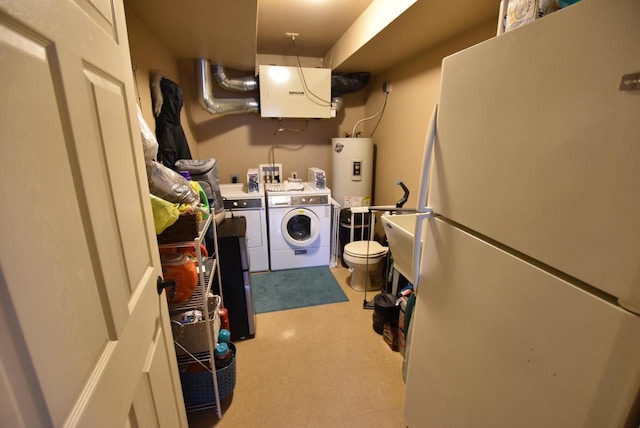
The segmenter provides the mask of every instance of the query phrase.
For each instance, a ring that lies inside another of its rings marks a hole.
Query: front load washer
[[[328,266],[330,261],[330,246],[332,209],[330,189],[314,189],[305,182],[301,190],[288,190],[282,185],[266,185],[267,212],[269,229],[269,243],[270,267],[271,271],[299,268],[321,266]]]

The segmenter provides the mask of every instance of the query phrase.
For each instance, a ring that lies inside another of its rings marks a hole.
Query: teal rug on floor
[[[251,274],[251,281],[254,304],[256,313],[264,313],[325,304],[348,301],[347,297],[342,290],[328,267],[312,267],[306,268]]]

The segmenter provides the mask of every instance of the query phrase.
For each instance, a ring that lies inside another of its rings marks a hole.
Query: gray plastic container
[[[192,180],[198,182],[207,196],[210,205],[216,214],[224,211],[223,201],[221,195],[218,176],[217,163],[213,157],[209,159],[199,160],[184,159],[176,161],[175,166],[176,171],[188,171]]]

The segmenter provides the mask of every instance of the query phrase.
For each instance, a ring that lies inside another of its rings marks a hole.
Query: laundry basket
[[[208,405],[215,402],[215,393],[213,385],[213,378],[211,372],[205,370],[197,372],[185,372],[180,374],[185,406],[187,410]],[[220,401],[224,400],[232,395],[236,382],[236,346],[232,343],[228,343],[233,354],[233,358],[230,364],[223,368],[216,370],[216,374]]]

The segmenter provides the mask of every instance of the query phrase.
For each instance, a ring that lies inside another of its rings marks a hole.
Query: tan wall
[[[383,100],[382,84],[386,81],[390,82],[391,88],[383,118],[373,136],[376,150],[376,167],[374,181],[374,205],[394,205],[403,195],[403,191],[396,183],[401,179],[411,192],[405,208],[416,207],[424,150],[426,132],[429,120],[439,97],[440,85],[441,62],[444,57],[495,36],[495,22],[490,21],[454,39],[400,64],[377,76],[371,84],[374,89],[368,100],[365,109],[368,116],[376,113]],[[376,121],[368,121],[365,127],[367,137],[372,131]]]
[[[374,203],[378,205],[394,204],[403,194],[396,182],[401,179],[412,191],[407,207],[415,207],[419,183],[425,135],[429,118],[439,95],[441,61],[443,57],[489,38],[495,34],[495,22],[490,21],[442,45],[427,51],[376,76],[364,90],[343,96],[345,108],[335,119],[313,120],[290,119],[286,120],[262,119],[256,114],[247,114],[216,116],[203,110],[197,101],[194,59],[175,59],[156,37],[129,10],[127,16],[132,58],[143,113],[151,129],[156,129],[150,105],[149,73],[155,69],[180,85],[184,91],[185,103],[182,113],[182,124],[194,158],[217,158],[220,183],[230,182],[230,174],[238,174],[242,182],[246,181],[246,170],[268,162],[283,163],[285,178],[294,170],[304,179],[308,167],[315,166],[327,171],[329,186],[332,186],[332,155],[331,138],[350,133],[358,120],[372,115],[380,109],[383,100],[382,83],[388,80],[391,84],[391,92],[379,125],[373,135],[376,157],[376,168],[374,178]],[[236,94],[223,91],[214,85],[214,96],[223,98],[240,97],[259,97],[257,93]],[[363,137],[371,136],[378,118],[357,126]],[[254,70],[242,71],[226,70],[229,76],[250,75]]]
[[[363,115],[367,89],[343,96],[345,108],[333,120],[309,120],[291,119],[280,121],[273,119],[261,119],[258,114],[212,115],[201,108],[196,95],[195,59],[175,59],[169,51],[132,11],[127,10],[127,19],[132,59],[141,108],[150,129],[155,130],[155,122],[151,109],[151,99],[149,85],[149,76],[152,71],[157,71],[180,85],[184,93],[184,105],[181,123],[194,158],[216,158],[220,183],[230,182],[230,174],[238,174],[241,181],[245,182],[247,169],[271,162],[282,163],[286,177],[294,170],[302,177],[306,176],[307,168],[314,166],[326,170],[328,175],[328,185],[331,186],[331,138],[343,135]],[[222,98],[247,97],[258,98],[258,93],[230,93],[217,88],[214,83],[214,96]],[[243,71],[226,70],[229,77],[252,75],[254,70]]]
[[[150,86],[150,72],[158,72],[163,76],[175,82],[182,87],[183,83],[181,82],[178,63],[175,58],[153,33],[139,19],[125,4],[125,10],[127,22],[127,27],[135,82],[138,93],[137,98],[147,124],[151,130],[155,131],[155,120],[152,109]],[[187,121],[187,116],[184,107],[181,112],[181,122],[193,157],[197,158],[199,154],[199,147],[189,127],[184,125]]]

